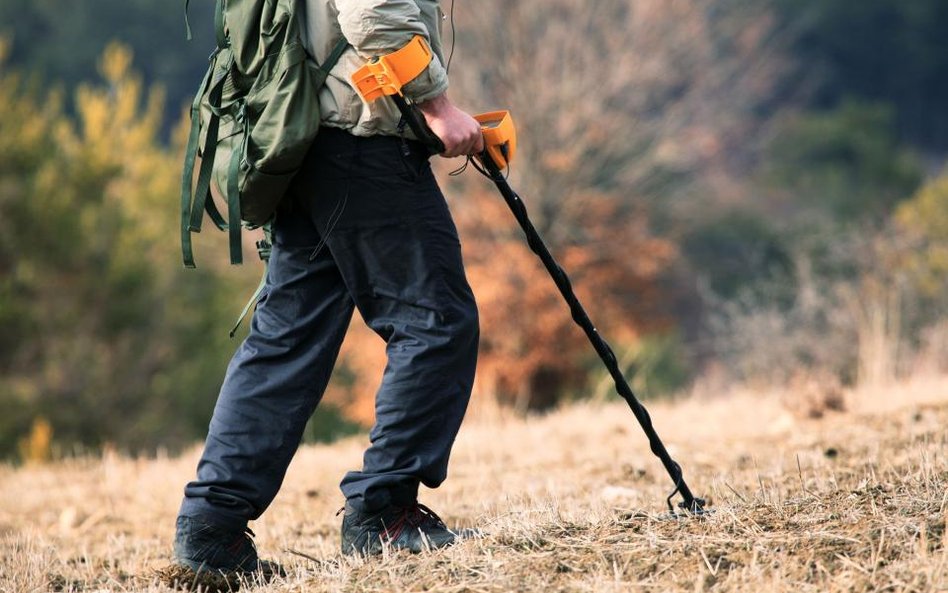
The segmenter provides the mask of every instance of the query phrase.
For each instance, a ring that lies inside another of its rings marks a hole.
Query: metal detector
[[[614,381],[617,392],[628,404],[648,438],[651,450],[660,460],[671,478],[675,488],[666,500],[670,513],[676,515],[672,500],[677,493],[682,497],[679,508],[696,515],[706,513],[706,500],[695,497],[686,483],[680,465],[672,459],[653,426],[649,413],[637,399],[619,368],[615,354],[605,339],[601,336],[574,292],[568,276],[555,260],[530,220],[524,202],[508,183],[503,173],[514,156],[516,149],[516,129],[508,111],[496,111],[475,116],[484,134],[485,148],[472,162],[474,167],[494,183],[524,232],[530,248],[541,260],[570,309],[572,318],[582,329]],[[401,92],[402,86],[424,70],[431,58],[430,50],[422,37],[418,36],[401,50],[377,59],[356,71],[351,78],[359,94],[369,103],[385,95],[391,97],[403,116],[404,123],[411,129],[415,136],[435,154],[443,153],[444,144],[428,127],[422,114]]]

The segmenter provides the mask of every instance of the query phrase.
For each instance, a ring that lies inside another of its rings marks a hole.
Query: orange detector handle
[[[473,116],[480,123],[485,145],[485,152],[501,170],[506,169],[515,156],[517,144],[517,138],[515,125],[509,111],[499,110]]]

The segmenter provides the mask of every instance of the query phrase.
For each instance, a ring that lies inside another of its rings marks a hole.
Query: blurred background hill
[[[640,393],[649,397],[712,392],[733,385],[793,386],[815,379],[823,386],[874,384],[948,369],[948,169],[948,5],[942,0],[679,0],[572,2],[566,0],[484,0],[456,5],[452,95],[473,112],[509,106],[518,122],[522,145],[511,178]],[[110,445],[138,453],[183,446],[202,438],[226,363],[236,344],[226,333],[258,279],[259,266],[228,267],[222,237],[200,237],[198,271],[184,271],[179,263],[177,225],[183,115],[214,45],[209,0],[191,2],[192,42],[185,41],[183,3],[136,0],[0,0],[0,362],[0,457],[26,459]],[[472,174],[442,180],[460,228],[469,274],[482,311],[483,335],[476,398],[530,413],[573,399],[611,397],[609,383],[502,204],[483,180]],[[308,431],[309,439],[328,439],[372,422],[372,396],[384,362],[383,344],[355,322],[328,395]]]

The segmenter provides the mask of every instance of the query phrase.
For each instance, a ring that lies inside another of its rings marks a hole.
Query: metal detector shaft
[[[485,149],[478,158],[503,197],[525,234],[530,248],[541,260],[570,308],[572,319],[581,327],[613,379],[618,393],[625,399],[649,440],[651,451],[659,458],[683,500],[679,507],[694,513],[702,513],[705,501],[694,496],[684,479],[681,468],[671,457],[654,428],[649,413],[637,399],[619,368],[614,352],[595,327],[575,293],[567,275],[553,257],[529,218],[525,204],[509,184],[500,169]],[[444,146],[440,139],[431,132],[420,113],[411,107],[403,97],[392,96],[412,131],[435,153],[444,152]]]
[[[619,368],[614,352],[595,327],[573,289],[568,276],[555,260],[529,218],[525,205],[519,196],[511,187],[498,167],[485,151],[479,158],[524,232],[529,246],[543,263],[569,307],[573,321],[581,327],[615,382],[616,391],[625,399],[649,440],[651,450],[661,461],[682,498],[682,508],[692,512],[703,511],[704,501],[695,498],[684,480],[680,466],[672,459],[653,426],[649,413],[637,399]]]

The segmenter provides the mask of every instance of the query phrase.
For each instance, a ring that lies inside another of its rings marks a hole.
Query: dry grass
[[[779,395],[736,394],[723,398],[652,406],[656,424],[695,492],[711,497],[718,512],[704,519],[677,521],[660,520],[669,483],[624,404],[573,407],[542,418],[519,420],[495,414],[475,414],[465,425],[453,459],[451,477],[443,488],[422,495],[450,523],[482,526],[488,537],[447,550],[413,557],[401,554],[365,561],[340,557],[335,512],[342,503],[336,484],[346,469],[359,465],[363,442],[357,438],[326,447],[306,447],[294,460],[283,491],[269,512],[253,526],[262,555],[283,562],[290,574],[258,591],[948,591],[948,459],[948,378],[846,395],[849,411],[811,420],[787,412]],[[192,476],[197,450],[179,459],[136,460],[114,455],[25,468],[0,468],[0,591],[169,591],[155,576],[155,570],[167,564],[175,513],[183,483]]]

